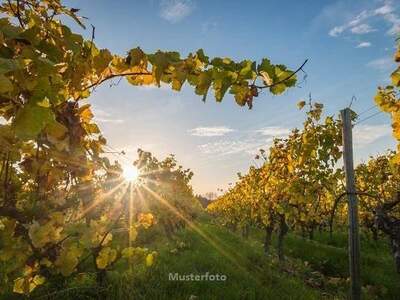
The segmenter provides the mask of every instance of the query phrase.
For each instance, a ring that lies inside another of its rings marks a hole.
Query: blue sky
[[[267,148],[273,137],[285,135],[293,127],[300,126],[304,116],[303,112],[298,111],[295,104],[301,99],[307,99],[310,92],[313,99],[325,105],[327,114],[335,114],[350,103],[352,96],[356,97],[352,108],[360,113],[373,105],[373,99],[377,86],[388,83],[388,76],[394,65],[391,59],[394,52],[395,40],[400,30],[400,1],[367,0],[331,1],[308,0],[298,1],[208,1],[204,0],[92,1],[68,1],[64,2],[69,6],[81,8],[80,14],[89,18],[86,23],[96,25],[96,44],[121,54],[134,47],[140,46],[144,51],[149,52],[159,49],[180,51],[183,55],[202,47],[209,56],[226,56],[239,60],[247,58],[257,60],[267,56],[274,63],[283,63],[294,69],[306,59],[311,59],[306,66],[307,78],[299,87],[290,90],[281,96],[273,96],[265,92],[256,99],[253,110],[237,106],[231,96],[227,95],[222,103],[216,103],[210,95],[204,104],[189,86],[179,93],[171,91],[168,87],[155,88],[130,86],[124,80],[112,87],[108,84],[96,89],[90,99],[97,121],[112,147],[125,150],[130,161],[135,159],[137,147],[154,153],[161,158],[170,153],[174,153],[180,163],[194,171],[193,184],[196,192],[203,193],[226,187],[228,183],[235,181],[237,172],[244,172],[254,162],[253,158],[258,148]],[[354,127],[355,157],[357,162],[396,146],[391,136],[390,121],[387,115],[380,114]],[[361,116],[366,117],[378,110],[374,109]],[[89,30],[84,35],[90,36]]]

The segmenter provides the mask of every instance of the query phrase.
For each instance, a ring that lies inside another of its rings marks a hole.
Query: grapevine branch
[[[84,87],[82,91],[84,91],[97,86],[108,80],[118,77],[133,76],[153,76],[152,72],[122,72],[124,73],[110,74],[108,75],[85,87]],[[304,72],[303,67],[307,64],[308,60],[307,58],[295,71],[283,79],[271,84],[267,85],[257,86],[259,85],[252,84],[253,87],[260,89],[270,88],[285,82],[290,79],[294,76],[299,72],[302,71]],[[165,72],[164,74],[168,75],[172,73]]]
[[[382,208],[384,211],[388,211],[392,209],[394,207],[400,203],[400,193],[397,193],[397,199],[391,202],[382,204],[381,210]]]
[[[113,79],[111,78],[130,76],[137,76],[148,75],[152,75],[152,73],[148,72],[124,72],[126,73],[112,74],[111,74],[105,77],[101,78],[97,81],[83,88],[83,92],[84,91],[97,86],[108,80]]]
[[[90,252],[81,260],[79,262],[76,267],[76,269],[78,272],[80,267],[89,257],[93,256],[96,257],[100,251],[102,246],[104,242],[107,237],[115,227],[122,216],[124,211],[121,209],[119,214],[117,218],[115,219],[113,223],[110,227],[104,234],[98,245],[99,246],[94,247],[91,252]]]
[[[346,195],[352,194],[374,198],[380,202],[378,197],[369,193],[365,192],[356,192],[354,193],[344,192],[338,196],[335,200],[333,208],[331,213],[330,220],[330,225],[331,227],[333,223],[333,219],[338,205],[342,197]],[[383,203],[381,207],[384,210],[389,210],[393,208],[395,206],[400,203],[400,195],[399,193],[398,199],[392,202],[387,203]]]
[[[333,218],[334,218],[337,207],[340,201],[343,197],[343,196],[352,194],[357,195],[370,197],[379,200],[379,198],[378,197],[373,195],[366,192],[354,192],[356,193],[343,192],[335,199],[329,222],[331,228],[333,224]]]
[[[13,8],[10,0],[8,0],[8,2],[10,9],[14,15],[18,20],[20,24],[20,25],[23,29],[25,26],[23,21],[22,20],[20,12],[20,7],[19,7],[20,5],[19,0],[16,1],[17,11],[16,10],[15,12]]]
[[[0,216],[9,217],[14,219],[20,222],[20,223],[24,223],[28,221],[29,221],[26,215],[25,215],[17,210],[16,208],[8,206],[1,206],[0,209]]]
[[[274,83],[270,84],[271,85],[266,85],[260,86],[254,85],[256,88],[261,89],[270,88],[277,85],[285,82],[290,79],[294,76],[299,72],[302,71],[304,72],[303,67],[307,64],[308,60],[307,58],[301,65],[301,66],[297,68],[294,72],[283,79]]]
[[[95,27],[92,23],[91,25],[92,29],[91,40],[89,52],[90,54],[92,50],[95,37]]]

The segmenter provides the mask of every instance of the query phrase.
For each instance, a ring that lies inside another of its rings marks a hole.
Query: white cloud
[[[391,129],[390,125],[384,124],[380,124],[382,125],[361,125],[355,126],[354,131],[353,129],[354,141],[355,145],[360,147],[367,146],[373,143],[379,139],[386,136],[391,136],[392,132],[392,127]]]
[[[388,0],[383,2],[385,4],[377,8],[363,11],[354,17],[344,24],[334,27],[329,31],[329,35],[333,37],[337,37],[343,33],[348,32],[354,34],[366,34],[377,30],[371,27],[366,21],[371,21],[382,20],[386,22],[391,28],[385,32],[389,35],[397,35],[400,31],[400,17],[396,12],[396,8],[392,5],[392,1]]]
[[[376,31],[376,29],[372,28],[370,25],[366,24],[361,24],[351,28],[350,31],[355,34],[365,34]]]
[[[391,27],[387,32],[388,35],[396,35],[400,33],[400,18],[398,15],[391,13],[390,14],[386,14],[384,17],[385,20],[391,24]]]
[[[267,127],[257,130],[249,131],[243,136],[232,138],[222,138],[218,140],[202,144],[197,146],[200,152],[204,155],[215,157],[225,158],[233,156],[236,157],[240,155],[248,159],[253,158],[262,148],[268,152],[273,142],[273,140],[277,135],[284,136],[289,133],[289,129],[278,127]],[[360,124],[354,127],[353,134],[354,145],[358,149],[366,148],[372,145],[382,138],[391,136],[392,132],[391,126],[387,124],[369,125]]]
[[[264,140],[264,143],[260,143],[260,140],[225,140],[219,141],[203,144],[198,146],[201,152],[205,154],[219,155],[224,156],[236,154],[254,155],[261,149],[267,149],[271,144],[273,140],[272,138],[268,138]]]
[[[289,128],[277,127],[271,126],[273,127],[267,127],[256,130],[256,132],[261,134],[265,136],[280,137],[286,136],[290,133],[290,129]]]
[[[335,37],[339,36],[341,34],[345,31],[349,29],[350,29],[350,32],[353,28],[356,31],[362,30],[365,26],[370,26],[367,24],[359,24],[370,17],[370,13],[367,11],[362,11],[362,12],[355,16],[355,17],[345,24],[339,26],[335,26],[334,28],[329,31],[329,35]],[[358,27],[361,26],[361,29],[356,27]]]
[[[374,14],[377,15],[386,15],[393,12],[394,10],[394,9],[390,3],[388,2],[383,5],[383,6],[376,9],[375,8]]]
[[[112,115],[109,113],[103,110],[99,109],[95,109],[93,112],[95,122],[96,121],[102,123],[110,123],[119,124],[124,123],[124,120],[120,119],[112,118]]]
[[[94,120],[101,123],[110,123],[119,124],[124,123],[124,120],[120,119],[103,118],[99,118],[95,117]]]
[[[188,131],[192,136],[211,137],[218,136],[222,136],[228,133],[235,131],[234,129],[224,126],[217,126],[213,127],[200,127],[194,128]]]
[[[393,69],[395,66],[395,64],[392,58],[390,57],[385,57],[377,59],[370,61],[371,62],[367,63],[367,66],[375,69],[381,71],[387,71]]]
[[[347,27],[357,26],[359,24],[365,20],[370,17],[370,13],[366,10],[364,10],[353,18],[352,20],[348,22]]]
[[[259,149],[268,150],[272,143],[274,138],[277,138],[287,136],[291,131],[287,128],[274,126],[270,126],[254,130],[244,131],[244,135],[233,137],[235,138],[225,138],[220,140],[199,145],[198,147],[203,154],[208,154],[224,156],[238,154],[244,154],[247,156],[253,156],[258,153]]]
[[[367,48],[371,46],[372,44],[369,42],[363,42],[359,43],[356,47],[357,48]]]
[[[195,7],[194,3],[190,0],[162,0],[160,6],[160,16],[164,19],[172,23],[176,23],[180,21],[191,14]]]
[[[333,28],[329,31],[329,35],[333,37],[336,37],[340,35],[346,28],[343,26],[337,26]]]

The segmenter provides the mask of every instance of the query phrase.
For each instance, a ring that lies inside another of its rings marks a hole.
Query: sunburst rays
[[[228,260],[242,271],[248,273],[247,269],[238,263],[237,257],[234,256],[229,253],[217,242],[200,229],[197,225],[187,218],[165,199],[158,194],[152,190],[146,185],[141,186],[163,205],[168,209],[176,216],[182,220],[194,231],[215,249],[223,256],[228,259]]]
[[[84,216],[103,202],[109,197],[116,194],[115,205],[109,212],[111,216],[115,211],[123,209],[123,200],[127,201],[126,206],[126,212],[128,220],[127,225],[129,226],[128,231],[128,247],[132,246],[133,239],[131,229],[135,215],[139,210],[150,211],[150,208],[143,191],[147,192],[163,206],[171,212],[178,218],[183,221],[197,234],[207,243],[212,246],[215,250],[232,263],[236,267],[243,272],[248,273],[250,277],[255,277],[239,262],[248,260],[240,255],[231,248],[227,249],[223,242],[215,237],[211,237],[167,200],[152,189],[150,185],[154,184],[160,187],[160,181],[151,179],[152,175],[163,172],[160,170],[154,170],[150,171],[138,170],[140,173],[139,180],[135,181],[128,180],[121,174],[117,177],[106,181],[109,183],[118,183],[111,189],[95,199],[92,203],[81,212],[81,216]],[[128,195],[128,197],[123,196]]]

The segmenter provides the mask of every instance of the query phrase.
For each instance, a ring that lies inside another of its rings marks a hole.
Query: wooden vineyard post
[[[349,265],[351,289],[350,294],[352,300],[357,300],[361,299],[361,289],[360,266],[359,226],[358,221],[358,201],[356,195],[355,181],[353,159],[352,127],[351,120],[351,112],[350,108],[347,108],[341,111],[341,117],[343,124],[342,135],[344,168],[346,180],[346,191],[348,198],[348,210],[349,232]]]

